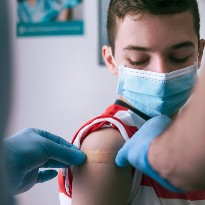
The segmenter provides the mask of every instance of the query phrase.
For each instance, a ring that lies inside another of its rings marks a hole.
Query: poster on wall
[[[83,35],[84,31],[83,14],[83,4],[84,4],[83,0],[17,0],[17,36],[20,37],[43,36],[60,35]]]
[[[99,0],[99,50],[98,48],[99,52],[99,61],[100,65],[104,65],[105,64],[103,59],[102,56],[102,52],[101,52],[103,44],[104,45],[109,44],[108,41],[106,25],[107,23],[107,14],[108,8],[110,1],[111,0]]]

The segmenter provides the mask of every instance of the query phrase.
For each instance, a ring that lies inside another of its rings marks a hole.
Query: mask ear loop
[[[112,60],[113,61],[115,65],[118,69],[119,71],[119,66],[116,62],[113,56],[111,47],[110,46],[109,50]]]
[[[121,95],[119,90],[121,90],[120,87],[120,83],[121,85],[120,80],[121,76],[120,78],[122,70],[121,71],[120,67],[116,62],[113,56],[111,46],[109,49],[112,60],[115,65],[118,69],[119,74],[118,79],[117,89],[116,90],[117,94]]]
[[[199,66],[199,61],[197,59],[194,63],[195,67],[196,65],[197,71],[199,68],[198,64]]]
[[[199,61],[197,59],[194,63],[194,65],[196,69],[196,79],[198,82],[198,70],[200,73],[199,68]]]

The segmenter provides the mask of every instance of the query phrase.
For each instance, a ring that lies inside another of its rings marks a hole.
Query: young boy
[[[195,82],[198,67],[200,67],[204,46],[204,40],[200,40],[199,29],[200,31],[200,21],[197,0],[111,0],[109,7],[108,14],[107,27],[110,46],[103,46],[102,53],[107,67],[112,74],[118,76],[118,81],[117,92],[119,97],[115,103],[108,108],[105,113],[88,122],[78,131],[73,139],[73,144],[82,149],[87,154],[87,162],[82,166],[64,170],[59,174],[60,196],[62,204],[68,204],[67,198],[72,196],[72,205],[113,205],[138,204],[143,205],[178,204],[205,204],[205,192],[197,193],[190,193],[178,194],[165,189],[149,177],[130,167],[122,169],[115,166],[114,161],[117,152],[128,139],[142,126],[145,121],[154,116],[162,114],[169,115],[172,119],[176,118],[179,110],[186,102],[190,95]]]

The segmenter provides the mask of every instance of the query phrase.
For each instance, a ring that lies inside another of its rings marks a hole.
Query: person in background
[[[67,21],[72,19],[72,9],[78,5],[83,1],[79,0],[31,0],[18,0],[17,7],[18,22],[25,23],[38,23],[54,21]]]
[[[1,29],[0,36],[0,90],[0,94],[1,98],[0,103],[0,180],[1,184],[0,189],[0,204],[3,205],[13,205],[14,202],[12,197],[9,193],[8,181],[7,180],[6,169],[4,161],[3,141],[3,137],[5,133],[8,121],[10,100],[11,94],[11,84],[12,78],[11,59],[10,42],[9,35],[10,37],[9,26],[9,18],[8,5],[7,0],[4,0],[0,2],[0,31]]]
[[[8,122],[9,111],[12,93],[11,89],[12,79],[12,48],[10,36],[10,27],[8,1],[2,0],[0,3],[0,45],[0,94],[1,98],[0,103],[0,174],[0,180],[1,184],[0,189],[0,205],[14,205],[15,203],[13,196],[14,195],[25,192],[31,188],[37,183],[42,183],[51,179],[57,175],[57,172],[51,168],[61,168],[73,164],[82,164],[85,160],[85,155],[78,149],[60,137],[38,129],[26,129],[19,132],[10,137],[3,139]],[[41,171],[42,167],[48,168],[47,170]]]
[[[197,0],[157,0],[153,1],[149,0],[145,1],[137,0],[111,0],[108,11],[107,28],[110,45],[103,46],[102,53],[108,70],[114,75],[118,77],[118,81],[117,90],[118,98],[114,104],[107,108],[103,114],[89,121],[79,129],[73,139],[72,143],[86,153],[87,157],[86,163],[81,166],[77,166],[66,169],[59,173],[59,178],[60,196],[61,204],[68,204],[72,196],[72,205],[90,204],[88,205],[115,204],[119,205],[130,204],[150,205],[159,204],[166,205],[170,204],[201,203],[205,203],[205,192],[197,193],[175,193],[181,191],[165,181],[166,188],[164,188],[146,174],[141,173],[137,166],[127,166],[124,170],[115,166],[115,157],[118,151],[123,145],[125,141],[132,146],[132,136],[136,133],[140,132],[140,129],[145,122],[151,118],[163,114],[168,116],[162,116],[159,125],[151,127],[157,133],[167,126],[176,118],[181,107],[186,103],[190,96],[195,83],[198,69],[201,63],[204,47],[204,40],[200,38],[200,21]],[[124,155],[128,157],[135,155],[134,145],[132,150],[124,149]],[[143,155],[143,149],[140,149]]]

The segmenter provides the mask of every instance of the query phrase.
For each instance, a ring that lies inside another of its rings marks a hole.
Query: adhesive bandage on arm
[[[87,163],[100,163],[111,164],[115,164],[115,158],[118,152],[119,151],[109,150],[102,150],[98,149],[94,150],[83,149],[85,150],[80,150],[83,151],[86,155],[87,159],[86,160]]]

